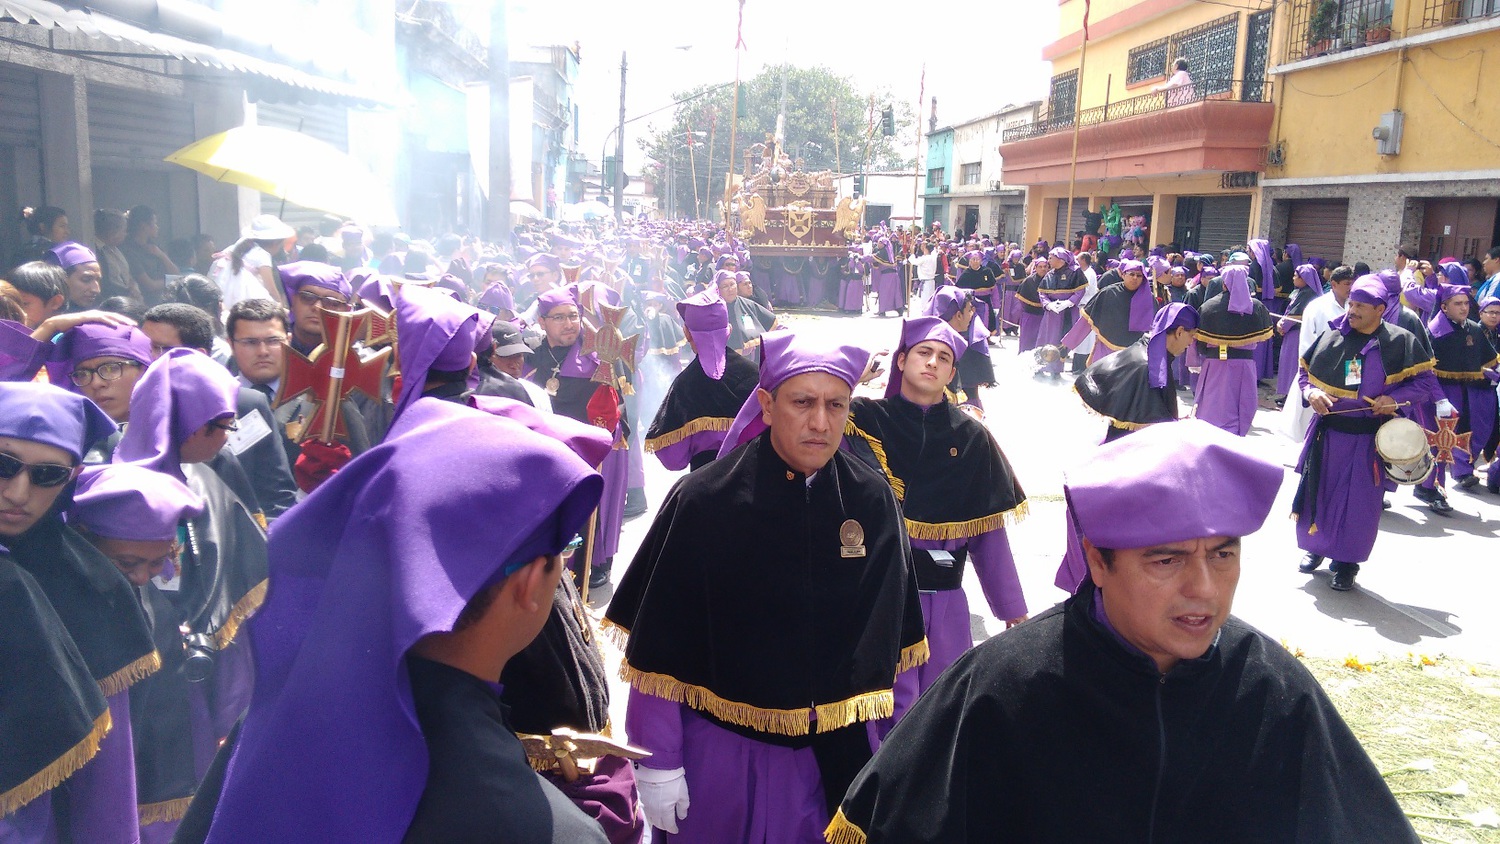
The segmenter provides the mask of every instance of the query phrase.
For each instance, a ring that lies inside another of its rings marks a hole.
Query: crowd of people
[[[504,245],[450,234],[429,243],[339,220],[304,232],[262,215],[226,250],[201,237],[190,256],[156,248],[155,213],[138,206],[93,245],[74,242],[59,208],[30,211],[31,240],[0,279],[0,679],[0,840],[25,842],[608,841],[757,842],[1244,837],[1272,840],[1416,840],[1389,790],[1312,677],[1274,642],[1230,616],[1241,539],[1265,523],[1284,473],[1245,445],[1258,379],[1281,376],[1305,446],[1296,509],[1306,572],[1332,560],[1334,588],[1348,588],[1373,545],[1386,485],[1374,432],[1393,413],[1474,436],[1454,481],[1465,489],[1494,430],[1497,300],[1479,291],[1482,325],[1466,319],[1473,290],[1461,264],[1400,264],[1388,274],[1322,266],[1257,240],[1226,255],[1097,255],[876,226],[841,259],[794,274],[711,222],[525,225]],[[1020,480],[982,420],[994,341],[1013,332],[1047,378],[1075,359],[1080,397],[1110,422],[1105,444],[1066,480],[1069,531],[1056,582],[1073,597],[1031,620],[1007,532],[1030,508]],[[779,325],[778,309],[823,306],[893,319],[889,373],[878,352]],[[616,565],[622,521],[647,512],[644,460],[681,472],[632,560]],[[964,577],[971,565],[991,614],[1013,630],[973,649]],[[620,646],[629,692],[625,724],[611,724],[600,633]],[[1080,813],[1063,801],[1081,778],[1110,808]],[[1179,388],[1196,389],[1196,420],[1177,421]],[[1423,494],[1443,505],[1441,465]],[[1101,745],[1076,727],[1091,722],[1114,738]]]

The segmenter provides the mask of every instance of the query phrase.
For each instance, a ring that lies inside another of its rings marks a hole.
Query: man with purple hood
[[[989,332],[979,319],[972,291],[952,285],[944,285],[937,290],[928,303],[926,316],[933,316],[943,321],[964,340],[965,348],[957,351],[958,358],[953,380],[947,387],[957,398],[958,403],[983,410],[980,388],[995,385],[996,380],[988,342]]]
[[[1293,504],[1298,546],[1307,553],[1298,569],[1310,574],[1331,558],[1332,588],[1341,592],[1351,590],[1361,563],[1369,558],[1377,536],[1385,484],[1383,464],[1375,448],[1375,431],[1397,413],[1398,405],[1436,399],[1447,402],[1431,370],[1435,364],[1413,334],[1383,320],[1387,302],[1384,283],[1369,274],[1356,281],[1350,289],[1346,313],[1334,319],[1300,360],[1299,386],[1302,397],[1319,416],[1308,430],[1296,470],[1302,475]]]
[[[654,754],[637,767],[637,780],[647,821],[677,842],[803,842],[816,840],[849,781],[871,754],[865,722],[891,715],[896,674],[926,661],[928,652],[902,515],[886,478],[840,448],[854,386],[865,371],[869,353],[779,331],[767,335],[759,388],[737,416],[715,462],[682,478],[668,496],[615,594],[604,620],[625,647],[621,674],[632,686],[626,726],[632,742]]]
[[[881,237],[874,241],[871,256],[871,288],[876,297],[874,312],[877,316],[884,316],[892,312],[899,312],[905,305],[900,270],[894,244],[889,237]]]
[[[1064,497],[1083,538],[1088,576],[1065,603],[967,652],[918,700],[849,789],[825,837],[834,844],[945,844],[968,841],[1372,841],[1417,843],[1417,836],[1376,768],[1315,679],[1284,646],[1230,614],[1241,571],[1241,538],[1261,529],[1281,487],[1283,468],[1252,453],[1245,442],[1199,420],[1157,426],[1100,447],[1065,475]]]
[[[1177,387],[1175,361],[1194,341],[1199,323],[1198,311],[1183,303],[1171,303],[1156,313],[1149,331],[1129,347],[1089,366],[1074,384],[1074,390],[1090,410],[1106,419],[1109,425],[1104,441],[1109,442],[1152,424],[1178,420]]]
[[[992,614],[1010,628],[1026,620],[1027,608],[1005,527],[1028,514],[1027,498],[1004,452],[980,421],[948,400],[944,393],[968,342],[941,319],[925,315],[905,321],[883,399],[854,398],[845,432],[845,446],[887,477],[899,501],[911,546],[930,655],[928,663],[897,675],[893,718],[874,726],[882,737],[947,667],[972,646],[970,609],[962,585],[966,566],[972,563]]]
[[[0,383],[0,544],[46,598],[67,634],[54,636],[48,644],[60,650],[75,647],[96,687],[86,697],[99,693],[107,702],[107,713],[93,712],[95,729],[77,756],[90,760],[81,770],[67,772],[63,761],[56,770],[69,778],[66,801],[35,803],[27,821],[0,817],[0,833],[17,832],[22,842],[51,842],[68,833],[74,841],[135,842],[138,832],[129,689],[137,682],[159,670],[162,664],[146,621],[129,585],[112,564],[62,518],[85,454],[92,445],[115,430],[114,424],[88,399],[45,383]],[[7,728],[5,758],[37,749]],[[15,796],[39,796],[49,785],[44,780],[32,783]],[[6,711],[20,688],[5,687]],[[55,703],[66,708],[71,701],[62,698]],[[26,785],[10,781],[7,790]],[[8,616],[0,626],[12,624]]]
[[[756,365],[727,346],[729,332],[728,313],[724,301],[708,290],[677,303],[676,308],[681,317],[686,341],[695,352],[695,357],[672,382],[645,436],[645,451],[655,454],[668,470],[698,469],[713,461],[738,411],[755,390],[759,375]]]
[[[501,698],[500,677],[513,657],[530,643],[548,619],[563,566],[560,556],[575,540],[602,492],[600,475],[564,443],[510,421],[450,402],[418,399],[403,412],[385,441],[350,462],[278,523],[272,549],[276,587],[251,635],[256,643],[258,690],[237,737],[220,752],[177,839],[224,844],[277,841],[365,844],[438,841],[607,842],[600,826],[530,768]],[[432,467],[453,464],[453,443],[464,443],[464,471],[435,473]]]
[[[1082,317],[1061,341],[1064,348],[1075,349],[1093,332],[1098,340],[1088,358],[1090,365],[1112,354],[1134,345],[1151,329],[1155,308],[1155,301],[1150,286],[1146,284],[1145,267],[1140,261],[1123,261],[1119,269],[1123,282],[1104,287],[1081,309]]]
[[[1479,323],[1470,318],[1472,291],[1468,286],[1443,284],[1436,302],[1437,312],[1428,323],[1435,362],[1434,373],[1446,397],[1446,402],[1437,402],[1433,413],[1438,419],[1457,415],[1456,434],[1472,433],[1469,449],[1453,449],[1452,476],[1459,489],[1471,489],[1480,482],[1474,471],[1476,455],[1490,438],[1496,415],[1496,393],[1494,385],[1500,378],[1496,370],[1500,358]],[[1428,481],[1434,489],[1443,487],[1449,471],[1448,464],[1438,462]]]
[[[393,420],[420,397],[427,396],[463,403],[470,392],[470,375],[477,361],[476,350],[488,332],[488,321],[481,326],[480,311],[432,288],[404,284],[398,289],[395,310],[402,385],[393,416]]]
[[[289,305],[289,317],[290,335],[287,342],[290,347],[306,357],[324,342],[322,323],[318,316],[320,310],[350,311],[353,291],[349,281],[337,266],[313,261],[301,261],[283,265],[276,268]]]
[[[1255,361],[1255,348],[1271,337],[1273,320],[1264,303],[1251,297],[1247,268],[1236,263],[1225,267],[1221,276],[1225,290],[1205,301],[1200,313],[1200,323],[1196,339],[1203,360],[1197,383],[1197,404],[1193,415],[1239,436],[1247,435],[1253,422],[1258,403],[1258,372]]]
[[[1307,307],[1324,293],[1321,275],[1312,264],[1301,264],[1294,268],[1292,282],[1294,289],[1275,328],[1276,332],[1280,337],[1281,350],[1277,372],[1276,396],[1283,397],[1289,395],[1298,370],[1300,332],[1302,328],[1301,318]]]

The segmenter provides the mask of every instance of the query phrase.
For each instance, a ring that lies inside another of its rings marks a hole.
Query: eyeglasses
[[[28,464],[7,453],[0,452],[0,480],[12,480],[23,470],[27,470],[32,484],[38,487],[52,487],[61,485],[72,479],[74,472],[74,466],[49,463]]]
[[[228,433],[233,433],[238,431],[238,427],[237,420],[229,420],[227,421],[214,421],[209,423],[210,427]]]
[[[350,306],[348,302],[341,298],[320,296],[308,290],[299,290],[296,295],[299,300],[308,305],[320,305],[326,309],[334,311],[348,310]]]
[[[540,271],[529,271],[527,274],[528,278],[534,279],[546,278],[556,274],[548,270],[542,270]]]
[[[543,318],[545,319],[558,322],[576,322],[581,320],[580,313],[572,313],[548,315]]]
[[[264,347],[269,350],[273,350],[283,345],[287,338],[283,336],[272,335],[264,338],[255,338],[251,337],[234,339],[233,343],[243,349],[250,350],[256,350]]]
[[[84,387],[91,383],[96,375],[102,382],[112,382],[121,378],[126,367],[142,367],[141,363],[134,361],[115,361],[101,364],[93,368],[86,368],[80,367],[70,372],[70,379],[77,387]]]
[[[166,555],[153,559],[109,557],[110,561],[123,572],[127,572],[143,567],[156,568],[163,567],[167,564],[176,562],[182,550],[180,543],[174,543]]]

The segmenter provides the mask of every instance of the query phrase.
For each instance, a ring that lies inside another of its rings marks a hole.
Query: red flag
[[[736,49],[747,48],[747,46],[743,39],[743,17],[745,0],[739,0],[739,6],[737,30],[737,40],[735,46]]]
[[[618,395],[612,387],[606,384],[600,384],[586,405],[586,417],[589,423],[612,433],[617,429],[620,419],[618,403]]]
[[[1083,37],[1084,41],[1087,41],[1089,37],[1089,20],[1091,0],[1085,0],[1084,6],[1085,10],[1083,18]]]

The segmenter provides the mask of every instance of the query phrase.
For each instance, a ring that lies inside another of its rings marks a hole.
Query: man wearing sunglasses
[[[59,830],[69,830],[76,841],[134,840],[138,820],[133,751],[129,737],[129,687],[157,670],[161,663],[144,616],[128,584],[109,561],[63,521],[58,504],[73,481],[89,448],[115,430],[114,423],[87,398],[52,385],[29,383],[0,383],[0,543],[8,548],[14,561],[34,578],[62,622],[68,640],[45,643],[58,650],[76,647],[109,708],[107,720],[117,727],[98,741],[99,752],[68,780],[68,800],[55,802],[45,818],[33,818],[43,834],[26,840],[52,840]],[[4,735],[5,756],[26,754],[32,735]],[[0,818],[0,837],[11,831],[9,818]]]
[[[279,266],[278,272],[290,306],[290,346],[303,355],[310,355],[324,340],[319,310],[346,311],[351,308],[352,289],[344,274],[336,266],[312,261],[302,261]]]

